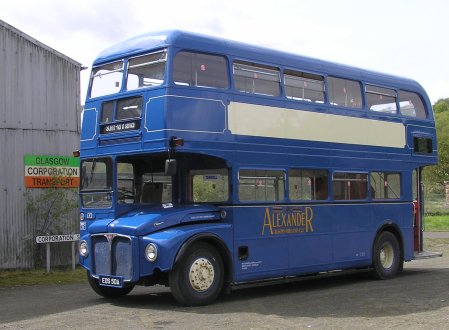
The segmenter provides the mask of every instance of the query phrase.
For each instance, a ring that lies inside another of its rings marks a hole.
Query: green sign
[[[79,186],[79,158],[74,157],[62,156],[36,155],[25,155],[24,159],[25,169],[25,187],[30,188],[47,188],[51,187],[60,188],[75,188]]]

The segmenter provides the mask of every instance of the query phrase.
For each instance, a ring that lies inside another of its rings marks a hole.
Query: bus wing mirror
[[[175,159],[167,159],[165,163],[165,175],[170,176],[172,176],[176,174],[177,168],[177,163]]]

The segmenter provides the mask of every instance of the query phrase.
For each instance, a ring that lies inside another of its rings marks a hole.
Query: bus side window
[[[419,95],[415,93],[411,92],[403,91],[399,91],[399,99],[400,111],[402,115],[424,119],[428,117],[425,110],[424,105]]]
[[[401,196],[401,178],[399,173],[371,172],[370,176],[371,199],[399,199]]]
[[[368,195],[368,175],[365,173],[333,173],[333,194],[334,200],[355,200],[366,199]]]
[[[284,81],[286,94],[287,98],[295,100],[318,103],[324,103],[324,77],[318,75],[310,74],[302,72],[290,70],[284,70]]]
[[[366,101],[366,105],[367,109],[377,112],[386,113],[397,114],[396,95],[396,91],[392,89],[378,87],[376,86],[366,85],[365,89]]]
[[[328,197],[328,172],[325,170],[312,170],[291,169],[289,172],[289,194],[290,200],[326,200]]]
[[[173,78],[176,85],[216,88],[224,89],[228,88],[228,75],[227,62],[226,58],[222,56],[198,53],[194,52],[182,51],[175,55],[173,73]]]
[[[256,202],[275,201],[279,201],[284,200],[285,179],[285,175],[283,171],[273,170],[239,170],[239,185],[238,192],[240,201],[252,201]]]
[[[191,185],[190,194],[189,198],[191,202],[199,203],[204,202],[226,202],[229,198],[229,183],[228,170],[224,168],[222,169],[215,169],[193,170],[189,171],[189,185]]]
[[[233,65],[233,73],[235,82],[235,86],[238,91],[247,93],[271,96],[280,96],[280,72],[278,68],[269,66],[245,62],[236,61]]]
[[[344,79],[333,77],[327,77],[328,87],[329,101],[331,105],[358,109],[362,109],[362,101],[361,86],[360,82],[352,80]]]

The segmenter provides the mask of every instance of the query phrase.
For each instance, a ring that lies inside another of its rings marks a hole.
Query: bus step
[[[434,258],[438,257],[442,257],[443,253],[441,252],[440,252],[422,251],[418,253],[418,252],[415,251],[414,257],[415,255],[415,260],[424,259]]]

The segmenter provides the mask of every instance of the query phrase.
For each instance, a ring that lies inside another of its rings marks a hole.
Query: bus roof
[[[186,49],[233,56],[235,58],[294,69],[300,69],[313,73],[342,77],[369,82],[375,84],[400,88],[420,92],[423,96],[428,97],[421,85],[412,79],[396,76],[336,63],[262,47],[210,36],[177,30],[164,31],[147,33],[128,39],[106,49],[98,55],[93,65],[95,66],[115,60],[148,52],[155,49],[167,48],[171,46]]]

